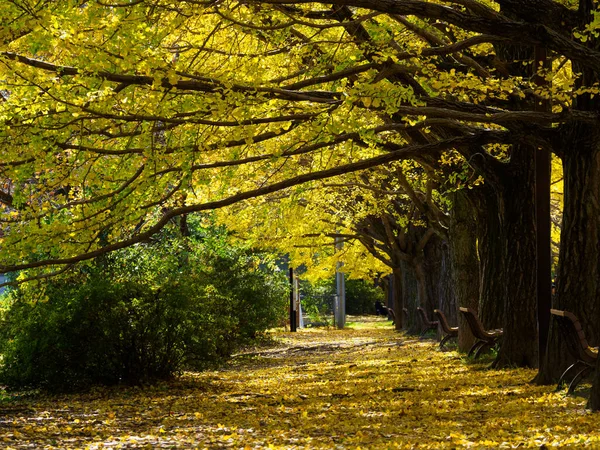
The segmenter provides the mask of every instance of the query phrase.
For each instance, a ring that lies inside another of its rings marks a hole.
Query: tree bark
[[[433,320],[433,310],[440,307],[446,300],[444,296],[445,292],[443,267],[444,261],[443,247],[444,242],[439,236],[434,235],[428,242],[424,249],[423,256],[423,260],[426,280],[427,298],[427,304],[423,306],[431,320]]]
[[[557,304],[564,309],[571,308],[581,322],[586,338],[592,347],[600,343],[600,185],[600,133],[597,127],[580,126],[576,128],[573,141],[576,145],[577,152],[565,152],[564,157],[565,191],[565,201],[563,215],[563,226],[561,236],[561,250],[557,280]],[[588,404],[589,408],[595,411],[600,410],[600,358],[593,375],[593,384]]]
[[[401,268],[394,268],[392,273],[392,277],[393,309],[395,313],[395,330],[400,331],[404,328],[405,324],[405,316],[403,311],[404,307],[403,294],[403,276]]]
[[[429,319],[433,321],[437,320],[434,313],[434,309],[439,309],[445,312],[450,308],[450,313],[446,314],[448,319],[451,323],[456,323],[456,318],[454,295],[451,283],[451,274],[449,274],[446,266],[448,249],[445,241],[437,235],[433,235],[429,240],[423,251],[427,294],[427,304],[423,306]],[[439,327],[437,331],[439,339],[441,339]]]
[[[495,329],[500,328],[504,325],[505,307],[504,300],[506,283],[505,264],[506,254],[504,250],[505,240],[502,233],[499,215],[499,207],[497,194],[490,186],[484,185],[470,192],[470,197],[476,206],[477,226],[473,226],[472,230],[477,230],[477,251],[479,258],[480,281],[479,300],[473,307],[478,310],[479,317],[485,329]]]
[[[458,320],[458,306],[454,286],[454,279],[452,271],[452,262],[450,256],[450,249],[449,242],[445,241],[441,241],[441,256],[440,275],[441,275],[439,291],[439,301],[436,307],[442,311],[443,311],[451,325],[454,327]]]
[[[563,159],[564,191],[564,203],[555,296],[552,307],[573,312],[581,322],[586,339],[591,346],[597,346],[600,341],[600,259],[600,131],[594,125],[573,122],[562,125],[558,131],[559,143],[554,150]],[[560,332],[551,319],[545,360],[536,379],[539,384],[553,383],[574,359],[564,344]],[[593,87],[600,79],[600,74],[576,61],[572,61],[573,71],[581,74],[576,81],[575,88]],[[573,108],[597,113],[600,109],[600,99],[591,92],[574,97]],[[591,0],[580,0],[578,14],[579,26],[584,27],[593,17],[592,13],[597,5]],[[588,406],[593,410],[600,410],[600,370],[596,368]],[[600,49],[600,38],[586,40],[587,46],[596,50]]]
[[[476,223],[471,203],[468,199],[468,194],[464,191],[456,191],[452,197],[451,220],[449,230],[449,244],[452,273],[455,296],[459,306],[468,307],[476,309],[478,305],[479,291],[479,262],[477,256],[477,243],[475,235]],[[459,333],[458,340],[459,351],[466,352],[471,348],[475,339],[466,321],[461,314],[458,318]]]
[[[415,258],[414,265],[414,272],[417,284],[418,298],[416,305],[424,309],[425,313],[431,321],[431,315],[428,310],[429,308],[429,299],[427,285],[427,276],[426,276],[423,258]],[[423,323],[421,317],[419,317],[418,321],[419,332],[423,331],[424,324]]]
[[[504,332],[497,362],[497,367],[538,367],[538,344],[535,264],[536,264],[535,193],[535,148],[527,145],[514,145],[511,154],[511,167],[509,177],[504,177],[502,187],[498,190],[500,207],[500,214],[506,261],[505,271],[504,322]]]
[[[528,144],[518,143],[511,146],[509,161],[501,172],[493,186],[498,202],[497,206],[500,220],[501,260],[505,264],[500,279],[504,286],[503,305],[504,303],[503,336],[496,363],[498,367],[536,367],[538,363],[538,354],[536,258],[535,183],[535,154],[537,148]],[[528,77],[534,75],[534,65],[512,64],[516,61],[535,61],[533,47],[526,45],[509,45],[500,43],[495,46],[497,56],[508,64],[510,75]],[[502,2],[501,13],[511,17],[518,17],[521,9],[515,2]],[[528,110],[533,107],[531,99],[522,99],[513,96],[510,100],[513,110]],[[528,127],[524,122],[521,126]]]
[[[581,322],[586,338],[592,347],[600,344],[600,246],[600,132],[596,127],[579,124],[571,124],[560,129],[563,140],[564,204],[559,261],[557,271],[556,292],[552,307],[573,312]],[[573,358],[562,343],[564,339],[552,320],[545,362],[535,381],[544,384],[555,382]],[[590,403],[595,409],[600,409],[600,380],[594,382]]]
[[[406,262],[401,262],[402,282],[402,289],[403,303],[408,311],[407,323],[405,325],[408,334],[416,334],[420,333],[421,325],[416,315],[416,308],[418,305],[418,291],[417,282],[413,268]]]

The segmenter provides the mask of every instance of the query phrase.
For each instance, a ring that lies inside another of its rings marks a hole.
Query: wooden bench
[[[427,331],[432,330],[437,330],[438,325],[438,321],[430,321],[427,316],[425,312],[421,307],[417,307],[417,310],[420,316],[423,323],[423,331],[422,331],[420,336],[423,337],[426,333]]]
[[[473,309],[464,307],[458,308],[465,318],[473,335],[476,339],[468,354],[469,358],[475,351],[475,359],[477,359],[483,352],[492,348],[498,343],[503,334],[503,329],[492,330],[486,331],[478,318],[476,313]]]
[[[439,323],[444,335],[440,343],[439,348],[442,349],[444,345],[449,339],[458,337],[458,327],[452,327],[450,326],[444,313],[438,309],[434,309],[434,313],[437,317]]]
[[[387,308],[388,317],[391,321],[392,319],[392,324],[396,325],[396,318],[394,310],[391,308]]]
[[[572,393],[583,378],[589,374],[594,368],[598,355],[598,349],[589,346],[582,327],[577,317],[572,313],[566,311],[551,309],[550,311],[557,323],[569,351],[576,361],[565,370],[558,381],[557,390],[560,390],[563,384],[571,373],[575,373],[569,384],[567,395]]]

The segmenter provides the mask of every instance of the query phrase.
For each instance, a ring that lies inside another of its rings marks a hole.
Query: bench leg
[[[485,340],[481,346],[480,346],[475,355],[475,359],[478,359],[481,354],[486,351],[491,349],[494,345],[494,343],[492,342],[485,342]]]
[[[470,349],[468,353],[467,357],[471,357],[472,354],[475,348],[477,347],[478,343],[479,342],[475,342],[471,348]]]
[[[432,329],[431,327],[426,326],[421,333],[420,336],[422,338],[424,337],[426,333]]]
[[[481,345],[485,343],[485,341],[477,340],[473,345],[470,350],[468,354],[468,357],[471,357],[473,353],[477,351]]]
[[[561,390],[562,387],[565,382],[567,376],[570,371],[575,368],[581,363],[580,361],[576,361],[576,362],[569,366],[563,373],[559,379],[556,390],[557,391]]]
[[[499,362],[499,354],[498,354],[492,363],[490,367],[491,369],[495,369],[497,366]]]
[[[444,344],[452,337],[449,333],[448,335],[444,336],[441,341],[439,347],[441,349],[443,349]]]
[[[577,386],[582,380],[583,378],[589,374],[592,369],[592,367],[586,364],[584,368],[577,373],[569,385],[568,392],[567,390],[567,395],[571,395],[574,391]]]

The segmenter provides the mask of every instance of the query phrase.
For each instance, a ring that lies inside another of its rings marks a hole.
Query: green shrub
[[[204,274],[209,281],[221,295],[230,300],[225,306],[229,309],[228,313],[237,320],[235,329],[238,339],[244,341],[255,338],[258,333],[278,325],[285,319],[286,313],[289,286],[285,274],[277,270],[273,263],[261,268],[261,259],[256,255],[240,252],[233,248],[226,254],[212,255],[206,267],[210,267],[210,272]]]
[[[260,265],[261,257],[241,248],[229,248],[207,240],[201,242],[169,238],[150,245],[140,245],[109,256],[75,275],[54,279],[46,284],[42,295],[30,286],[14,290],[10,294],[11,305],[3,315],[0,327],[0,347],[3,357],[0,373],[0,382],[14,389],[32,387],[58,391],[80,390],[95,384],[138,383],[169,377],[186,368],[201,369],[220,361],[241,345],[261,332],[278,324],[285,315],[287,288],[285,277],[270,266]]]
[[[379,301],[385,304],[385,296],[382,289],[374,286],[372,282],[368,282],[364,280],[356,279],[346,280],[346,310],[347,314],[355,315],[368,314],[375,314],[375,302]]]

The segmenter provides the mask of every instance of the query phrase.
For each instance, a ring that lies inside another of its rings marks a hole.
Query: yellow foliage
[[[551,101],[554,112],[569,111],[577,97],[598,95],[600,86],[582,84],[566,56],[557,53],[552,69],[539,74],[549,83],[539,86],[533,76],[507,77],[496,62],[495,42],[454,24],[378,13],[357,7],[350,12],[370,37],[361,45],[337,17],[325,15],[318,4],[284,7],[231,1],[209,2],[80,2],[66,0],[55,2],[6,2],[0,13],[0,22],[9,24],[0,31],[0,139],[2,192],[8,194],[0,207],[3,251],[0,266],[7,271],[40,264],[39,255],[64,267],[83,253],[87,256],[140,238],[168,222],[170,213],[212,209],[233,196],[377,156],[394,154],[391,150],[422,140],[406,137],[418,132],[431,145],[446,135],[471,136],[509,130],[512,119],[511,103],[532,94]],[[261,227],[266,244],[291,253],[296,264],[304,263],[324,273],[334,260],[344,260],[346,270],[356,275],[387,270],[381,262],[349,243],[342,254],[333,254],[331,233],[351,234],[350,223],[370,214],[381,214],[389,200],[361,191],[362,205],[350,203],[357,191],[344,188],[337,198],[317,184],[281,193],[290,200],[273,220],[265,211],[234,210],[221,214],[224,222],[256,241]],[[476,160],[457,155],[447,142],[431,170],[451,185],[444,188],[467,187],[480,183],[481,177],[463,174]],[[484,147],[504,163],[510,156],[510,147],[503,138]],[[598,28],[596,14],[592,23],[577,33],[592,37]],[[478,9],[498,10],[499,4],[483,1]],[[557,116],[542,126],[553,127],[564,119]],[[332,205],[342,207],[328,217],[323,211]],[[469,40],[473,42],[460,50],[448,48]],[[295,203],[304,198],[310,203],[303,211]],[[353,182],[342,175],[332,183]],[[247,204],[265,206],[266,202],[254,201]]]

